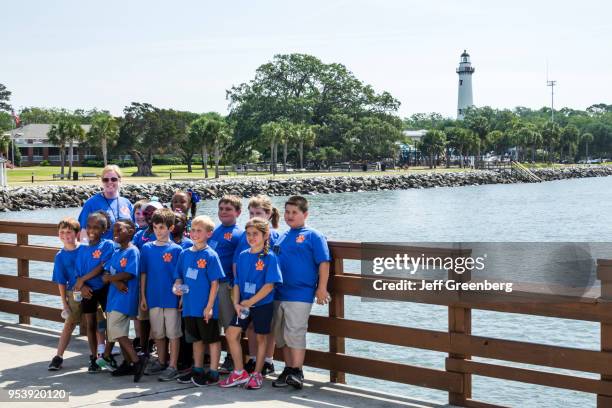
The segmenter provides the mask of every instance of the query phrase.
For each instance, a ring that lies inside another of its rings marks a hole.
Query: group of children
[[[308,201],[300,196],[292,196],[285,202],[284,219],[290,229],[281,235],[278,231],[280,214],[266,195],[250,198],[248,208],[250,218],[244,229],[236,224],[243,204],[238,196],[225,196],[218,201],[219,226],[207,216],[196,216],[197,193],[176,191],[168,209],[157,200],[136,202],[132,218],[119,218],[112,227],[113,241],[103,238],[110,226],[109,215],[103,211],[92,212],[87,218],[85,236],[89,242],[77,243],[82,225],[74,218],[65,218],[58,224],[58,234],[63,246],[55,258],[53,281],[58,284],[66,321],[59,341],[57,353],[49,365],[50,370],[60,370],[71,334],[84,314],[90,351],[89,372],[95,373],[107,368],[115,376],[132,375],[135,383],[145,375],[157,375],[159,381],[176,381],[200,386],[218,384],[222,387],[242,385],[249,389],[260,389],[265,375],[274,373],[273,358],[275,346],[281,348],[286,366],[273,383],[274,387],[291,386],[302,389],[307,325],[313,301],[324,304],[331,300],[327,291],[330,255],[325,238],[318,231],[305,226],[308,215]],[[249,358],[245,365],[241,343],[243,332],[248,336]],[[112,351],[115,342],[119,343],[124,358],[119,366],[115,361]],[[221,367],[221,328],[228,344],[228,353]],[[158,359],[150,358],[149,336],[153,339]],[[129,339],[130,321],[134,321],[136,340]]]

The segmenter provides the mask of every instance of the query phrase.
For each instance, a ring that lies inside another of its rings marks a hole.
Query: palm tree
[[[585,145],[586,155],[585,160],[587,161],[589,160],[589,156],[588,149],[589,143],[592,143],[594,139],[593,135],[590,133],[583,133],[581,137],[581,141],[586,144]]]
[[[48,141],[54,145],[58,146],[60,154],[60,164],[61,168],[60,173],[63,179],[64,174],[65,160],[65,152],[67,141],[67,130],[66,132],[67,123],[64,119],[60,119],[57,124],[52,125],[47,135]]]
[[[4,158],[8,160],[8,153],[10,142],[10,136],[8,135],[0,135],[0,151],[4,157]]]
[[[85,140],[85,132],[81,125],[75,120],[71,119],[68,124],[67,129],[67,135],[66,137],[69,144],[69,169],[68,178],[70,179],[72,175],[74,142],[76,141],[80,143]]]
[[[420,146],[421,151],[427,154],[429,158],[429,168],[436,168],[437,160],[439,155],[444,152],[445,146],[447,142],[445,132],[438,130],[430,130],[422,137],[419,148]]]
[[[304,168],[303,157],[304,159],[304,147],[307,146],[309,147],[313,145],[316,138],[315,126],[310,126],[303,124],[296,126],[294,137],[298,142],[298,146],[299,162],[300,168]]]
[[[283,130],[281,126],[278,122],[267,122],[261,126],[261,133],[263,138],[266,142],[270,144],[270,170],[272,174],[276,174],[276,147],[280,140],[281,139]]]
[[[207,128],[209,119],[207,116],[203,115],[197,119],[192,122],[189,129],[189,138],[193,140],[197,140],[202,152],[202,165],[204,169],[205,174],[205,178],[208,178],[208,149],[212,143],[209,137],[209,133]]]
[[[232,131],[225,122],[221,122],[221,127],[215,127],[215,132],[213,138],[214,149],[215,163],[215,178],[219,178],[219,162],[223,152],[230,143],[232,139]],[[208,126],[213,126],[210,121]]]
[[[108,145],[112,146],[116,143],[119,134],[119,130],[116,119],[107,113],[100,113],[93,117],[92,124],[87,136],[91,144],[98,144],[101,148],[103,157],[103,161],[105,166],[108,164],[107,155]]]

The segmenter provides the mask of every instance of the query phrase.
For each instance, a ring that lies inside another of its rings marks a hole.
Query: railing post
[[[25,259],[17,259],[17,276],[22,277],[29,278],[29,260]],[[18,290],[18,301],[24,303],[30,303],[30,296],[29,291],[25,290]],[[28,245],[28,234],[17,234],[17,245]],[[30,316],[23,315],[19,314],[19,324],[30,324]]]
[[[598,278],[601,282],[601,293],[600,300],[603,302],[612,302],[612,261],[608,260],[598,260],[597,274]],[[601,351],[612,352],[612,323],[608,322],[601,322],[600,334],[601,340]],[[597,408],[608,408],[612,407],[612,395],[607,395],[597,394]],[[606,367],[608,368],[607,372],[601,372],[601,380],[612,382],[612,367]]]
[[[452,306],[448,306],[448,330],[451,337],[451,342],[454,333],[471,335],[471,309],[467,308]],[[463,389],[461,393],[449,392],[449,404],[461,406],[466,406],[466,400],[472,397],[472,378],[471,373],[459,372],[463,378]],[[460,282],[467,282],[471,280],[471,271],[467,270],[462,274],[457,274],[452,270],[448,270],[448,279]],[[448,360],[465,360],[472,359],[470,355],[459,354],[453,353],[449,353]],[[448,372],[453,371],[447,369]]]
[[[329,317],[344,318],[344,294],[337,292],[339,291],[332,290],[331,296],[331,300],[329,304]],[[345,337],[329,336],[329,349],[330,353],[338,353],[345,354]],[[343,264],[343,258],[336,259],[334,258],[331,263],[330,268],[330,275],[333,279],[334,276],[342,275],[344,273]],[[330,382],[337,383],[345,383],[345,373],[334,370],[330,370]]]

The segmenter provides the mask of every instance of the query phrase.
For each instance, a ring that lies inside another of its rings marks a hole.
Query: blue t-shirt
[[[138,316],[139,288],[139,264],[140,254],[138,250],[135,246],[131,245],[125,249],[118,248],[113,254],[110,260],[105,264],[105,268],[113,275],[126,272],[134,276],[126,282],[128,289],[127,293],[120,292],[111,282],[109,289],[106,310],[107,312],[116,311],[129,316]]]
[[[78,218],[81,228],[86,229],[88,216],[92,213],[101,210],[105,211],[109,215],[111,222],[109,228],[101,238],[113,240],[113,226],[116,221],[120,219],[129,219],[133,221],[133,207],[131,203],[127,198],[121,197],[110,199],[105,198],[103,193],[98,193],[87,200],[84,204]]]
[[[172,291],[175,271],[182,248],[174,242],[170,242],[166,245],[161,246],[157,245],[153,242],[149,242],[144,245],[141,250],[141,255],[140,272],[146,275],[146,295],[147,305],[149,309],[157,307],[164,308],[178,308],[179,298]]]
[[[66,286],[66,290],[72,290],[77,278],[76,269],[76,262],[78,251],[78,247],[73,250],[69,250],[62,248],[56,255],[54,261],[54,266],[52,278],[53,282]]]
[[[247,300],[254,296],[265,284],[274,283],[282,283],[282,277],[277,258],[273,252],[269,252],[266,256],[262,253],[252,254],[248,249],[239,254],[236,271],[236,275],[234,278],[234,285],[238,285],[240,290],[240,301]],[[268,295],[253,305],[254,307],[263,305],[274,301],[274,289]]]
[[[146,243],[151,242],[156,240],[156,237],[153,231],[149,231],[148,227],[146,228],[140,229],[134,236],[132,240],[134,244],[138,249],[142,249],[142,248]]]
[[[189,285],[189,292],[183,295],[183,311],[182,313],[184,317],[203,317],[203,313],[209,298],[211,283],[216,280],[219,280],[225,277],[218,255],[209,245],[206,248],[196,251],[192,248],[184,250],[181,252],[175,273],[175,279],[182,279],[184,284]],[[218,319],[218,297],[216,297],[213,309],[213,318]]]
[[[274,249],[278,256],[284,284],[277,286],[274,299],[282,301],[296,301],[312,303],[315,295],[318,279],[318,267],[320,263],[331,260],[326,238],[319,232],[312,228],[306,227],[288,230],[277,240]]]
[[[221,224],[215,228],[211,237],[207,243],[210,247],[216,251],[223,267],[224,272],[226,276],[222,281],[233,281],[233,276],[232,267],[234,254],[244,230],[237,225],[227,226]]]
[[[236,264],[238,260],[238,256],[245,250],[250,249],[247,239],[246,234],[246,230],[242,235],[238,245],[234,253],[233,262]],[[269,237],[270,244],[270,248],[274,248],[273,247],[281,234],[276,230],[271,228],[270,231],[270,239]]]
[[[193,242],[190,238],[183,236],[181,242],[176,245],[178,245],[183,249],[187,249],[193,246]],[[176,241],[172,241],[175,243],[176,243]]]
[[[104,265],[110,259],[114,252],[115,248],[114,242],[106,239],[103,239],[95,245],[81,245],[78,251],[76,263],[76,267],[77,277],[81,277],[86,275],[93,269],[100,264]],[[85,282],[92,290],[98,290],[103,288],[104,284],[102,280],[102,273]]]

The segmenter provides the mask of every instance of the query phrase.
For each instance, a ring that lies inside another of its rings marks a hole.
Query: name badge
[[[244,292],[250,294],[255,294],[256,292],[256,284],[254,283],[249,282],[245,282],[245,285]]]
[[[210,240],[206,243],[213,249],[217,249],[216,248],[218,244],[219,243],[215,240]]]
[[[189,267],[186,272],[186,278],[197,280],[198,274],[198,269]]]

